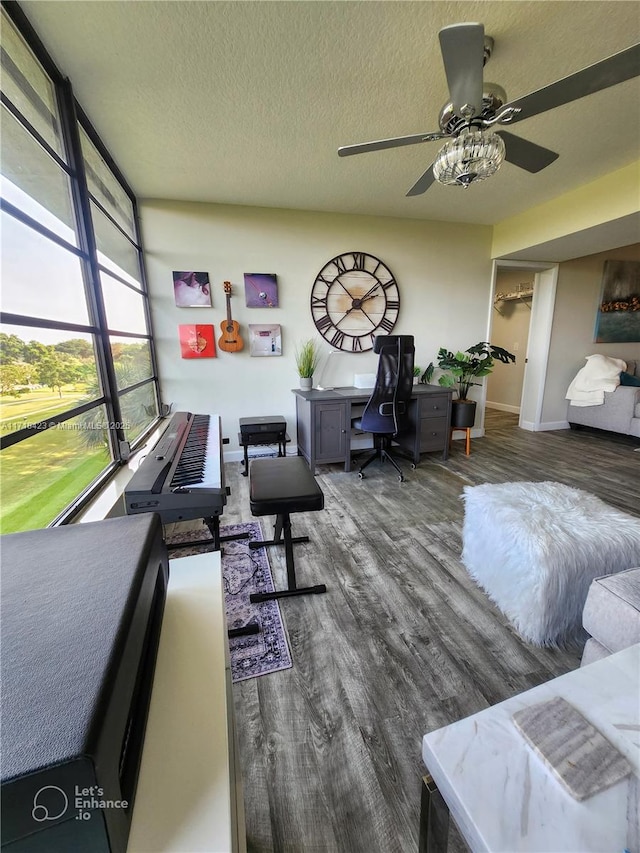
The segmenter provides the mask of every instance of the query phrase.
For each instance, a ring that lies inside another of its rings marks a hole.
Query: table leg
[[[430,775],[425,775],[422,780],[422,786],[419,839],[419,853],[446,853],[448,841],[449,819],[449,810],[435,783]]]

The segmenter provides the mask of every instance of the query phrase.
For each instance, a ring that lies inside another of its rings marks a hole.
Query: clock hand
[[[367,292],[364,296],[360,298],[361,303],[364,300],[372,297],[369,295],[378,287],[380,283],[376,282]]]
[[[375,327],[375,324],[361,306],[363,302],[372,298],[375,298],[378,294],[371,293],[379,286],[377,282],[363,297],[353,300],[354,304],[348,309],[338,321],[334,324],[337,328],[339,323],[343,320],[354,310],[360,310]]]
[[[349,291],[341,281],[337,281],[343,289],[351,299],[357,302],[361,302],[368,298],[370,298],[370,294],[378,287],[380,283],[376,282],[363,296],[358,299],[354,298]]]
[[[379,294],[371,293],[370,295],[366,295],[360,299],[360,303],[361,303],[372,298],[376,298]]]
[[[359,309],[369,321],[375,329],[376,324],[362,306],[359,306]],[[337,329],[342,321],[343,321],[354,308],[352,307],[338,320],[334,324]],[[367,298],[372,298],[371,296]]]
[[[346,318],[353,309],[354,308],[350,308],[347,312],[345,312],[341,318],[334,323],[335,327],[338,328],[339,324]]]
[[[378,294],[371,292],[379,286],[376,284],[362,297],[354,299],[352,306],[348,309],[347,314],[356,309],[363,310],[361,306],[363,302],[376,297]]]

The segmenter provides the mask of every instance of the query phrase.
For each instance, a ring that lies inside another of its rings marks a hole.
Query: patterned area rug
[[[251,593],[273,591],[274,587],[266,549],[250,550],[248,546],[249,541],[263,540],[259,521],[221,527],[221,536],[249,532],[250,538],[236,541],[222,542],[222,567],[228,628],[238,628],[255,622],[261,627],[258,634],[228,639],[233,683],[292,667],[292,662],[278,602],[270,601],[254,604],[248,600]],[[204,527],[174,534],[168,537],[167,543],[173,544],[199,539],[210,539],[210,532]],[[172,552],[171,557],[175,558],[213,550],[212,546],[192,544]]]

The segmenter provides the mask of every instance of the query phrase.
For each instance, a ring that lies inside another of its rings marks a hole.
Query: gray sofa
[[[567,419],[572,428],[586,426],[615,432],[640,437],[640,387],[626,386],[619,385],[614,392],[604,392],[605,400],[603,405],[579,407],[568,404]],[[640,362],[627,361],[627,372],[640,378]]]
[[[581,667],[640,642],[640,568],[632,568],[624,571],[594,579],[590,585],[583,613],[583,626],[590,635],[583,652]]]

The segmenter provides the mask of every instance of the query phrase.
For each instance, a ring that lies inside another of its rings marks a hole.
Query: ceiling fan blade
[[[478,23],[463,23],[445,27],[439,31],[439,37],[445,70],[451,98],[455,112],[461,116],[460,109],[465,105],[472,106],[478,116],[482,110],[484,50],[484,26]]]
[[[436,179],[433,173],[433,163],[421,176],[406,194],[406,197],[416,196],[425,193]]]
[[[503,139],[506,149],[505,160],[531,173],[536,173],[547,167],[559,157],[557,153],[510,133],[501,130],[496,133]]]
[[[370,142],[338,147],[338,155],[342,157],[366,152],[398,147],[437,140],[446,138],[446,134],[439,132],[432,132],[379,140]]]
[[[510,120],[510,124],[523,120],[615,85],[640,75],[640,44],[636,44],[624,50],[512,102],[506,106],[519,107],[521,111]]]

